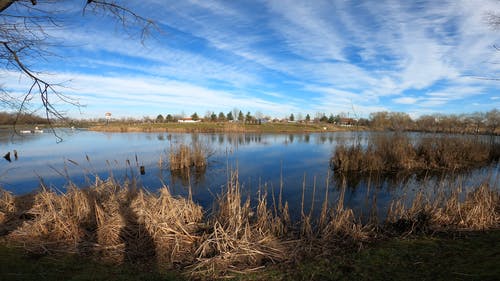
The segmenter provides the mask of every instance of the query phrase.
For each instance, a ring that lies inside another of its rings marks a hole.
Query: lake
[[[10,162],[2,158],[0,162],[0,186],[16,194],[23,194],[37,189],[41,185],[63,192],[69,181],[81,187],[91,185],[96,176],[105,179],[111,176],[120,181],[133,178],[146,189],[153,191],[166,184],[175,195],[186,196],[191,188],[194,200],[206,208],[210,208],[214,198],[226,183],[230,173],[237,170],[244,192],[254,199],[259,191],[267,191],[271,205],[274,191],[276,201],[281,186],[284,200],[289,202],[293,216],[298,215],[304,189],[304,203],[307,212],[314,201],[314,213],[318,211],[324,199],[327,185],[330,193],[329,198],[332,203],[345,186],[345,204],[363,214],[369,210],[372,203],[376,202],[379,212],[384,213],[389,202],[394,198],[405,194],[409,196],[422,187],[431,189],[442,183],[470,185],[497,178],[499,168],[497,164],[465,173],[445,175],[403,175],[360,177],[342,180],[329,168],[329,162],[337,143],[350,141],[357,137],[366,140],[373,133],[363,132],[344,132],[301,134],[212,133],[208,134],[166,133],[107,133],[82,130],[60,129],[57,133],[64,139],[60,144],[52,133],[30,134],[19,136],[6,131],[0,132],[0,155],[17,150],[19,158]],[[209,152],[208,165],[204,171],[192,171],[189,177],[172,174],[168,167],[169,150],[180,145],[199,143]],[[139,167],[144,165],[146,174],[140,176]]]

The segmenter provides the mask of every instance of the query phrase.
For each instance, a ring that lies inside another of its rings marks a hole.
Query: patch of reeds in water
[[[342,144],[337,146],[330,162],[333,169],[342,172],[394,172],[404,170],[410,171],[421,170],[456,170],[486,165],[494,161],[498,161],[500,157],[500,144],[474,137],[421,137],[413,142],[407,135],[398,133],[390,135],[380,135],[370,138],[367,145],[363,146],[358,142],[351,145]]]
[[[201,145],[197,144],[193,144],[191,147],[184,144],[182,144],[177,147],[171,147],[169,156],[170,164],[170,170],[175,171],[188,169],[192,167],[202,168],[206,167],[207,163],[207,151]]]

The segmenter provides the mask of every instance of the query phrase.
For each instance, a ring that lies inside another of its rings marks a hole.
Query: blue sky
[[[284,117],[290,114],[342,113],[364,117],[375,111],[403,111],[414,117],[435,113],[466,113],[500,108],[500,81],[484,80],[476,77],[500,77],[500,53],[493,46],[500,46],[500,32],[487,25],[487,13],[500,13],[500,2],[495,0],[443,1],[290,1],[179,1],[146,0],[123,2],[136,12],[157,22],[162,32],[152,34],[144,43],[133,35],[134,29],[125,29],[108,17],[87,13],[82,17],[81,7],[73,1],[64,2],[64,28],[48,30],[49,34],[63,43],[50,50],[59,55],[31,63],[32,69],[43,70],[51,81],[64,83],[61,91],[73,97],[86,107],[79,109],[57,102],[71,117],[82,118],[103,117],[108,110],[115,117],[136,117],[197,112],[200,116],[210,111],[227,113],[236,107],[244,112],[258,112],[275,117]],[[26,81],[15,72],[2,70],[1,76],[5,87],[21,95],[26,89]]]

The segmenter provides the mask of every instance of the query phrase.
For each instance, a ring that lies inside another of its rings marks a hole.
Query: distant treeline
[[[319,112],[313,115],[291,114],[284,118],[274,118],[256,111],[253,115],[250,111],[245,114],[240,110],[229,111],[226,115],[224,112],[216,113],[209,111],[201,118],[196,112],[190,115],[160,114],[154,118],[147,116],[140,118],[130,118],[112,119],[111,122],[126,124],[161,123],[168,123],[175,122],[188,116],[193,120],[200,120],[204,122],[234,122],[252,124],[277,123],[329,124],[347,127],[356,126],[377,130],[404,131],[435,132],[469,134],[500,134],[500,111],[496,109],[486,112],[478,112],[463,114],[438,114],[422,115],[417,118],[411,118],[409,114],[401,112],[379,112],[371,113],[368,118],[354,118],[348,114],[327,114]],[[108,121],[101,117],[100,119],[74,120],[75,124],[80,123],[102,123]]]
[[[15,124],[19,125],[28,124],[46,124],[48,123],[47,119],[44,118],[36,115],[24,113],[19,114],[17,113],[0,112],[0,125],[11,125]]]
[[[375,129],[399,131],[443,132],[448,133],[475,134],[500,134],[500,111],[496,109],[486,112],[478,112],[466,114],[448,114],[450,115],[442,114],[423,115],[413,120],[408,114],[399,112],[379,112],[371,114],[369,120],[364,120],[365,125]],[[359,120],[360,124],[363,120]]]

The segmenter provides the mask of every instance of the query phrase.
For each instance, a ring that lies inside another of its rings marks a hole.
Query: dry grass
[[[8,234],[8,239],[21,243],[30,252],[44,253],[61,252],[87,254],[94,254],[107,260],[119,262],[128,261],[132,262],[154,258],[167,265],[192,262],[192,255],[197,232],[203,216],[201,207],[190,200],[171,196],[166,187],[161,188],[158,194],[150,194],[136,188],[129,183],[125,183],[121,186],[112,180],[104,181],[98,180],[95,186],[85,189],[70,187],[66,193],[58,194],[53,191],[43,190],[36,194],[32,208],[24,211],[31,216]]]
[[[328,255],[337,249],[353,248],[380,235],[406,235],[411,233],[461,229],[480,230],[500,227],[500,197],[497,184],[491,185],[485,183],[467,191],[461,186],[451,189],[447,187],[433,193],[418,191],[409,203],[404,197],[391,203],[385,224],[374,225],[375,219],[363,224],[353,210],[344,206],[346,185],[345,181],[335,203],[330,206],[328,184],[325,190],[325,198],[318,217],[313,217],[314,203],[305,212],[304,199],[306,187],[304,182],[300,221],[296,224],[291,221],[287,202],[282,203],[282,185],[277,200],[272,192],[272,206],[268,204],[269,197],[265,186],[259,189],[256,205],[252,206],[250,198],[243,196],[237,172],[231,174],[226,186],[216,200],[211,214],[204,216],[202,208],[191,200],[172,196],[167,187],[163,187],[156,193],[149,193],[128,182],[119,184],[111,179],[104,181],[97,179],[92,187],[80,189],[70,185],[66,193],[58,193],[44,189],[35,194],[30,204],[16,204],[16,197],[5,191],[0,191],[0,210],[4,216],[3,226],[12,227],[3,238],[16,242],[30,252],[41,253],[66,252],[92,256],[112,262],[143,262],[166,268],[184,268],[191,278],[210,279],[229,277],[234,273],[252,272],[273,263],[293,262],[309,256]],[[9,224],[4,220],[17,220],[18,224]],[[312,190],[313,203],[316,192],[315,184]]]
[[[171,147],[169,156],[170,164],[170,170],[173,171],[183,170],[191,168],[191,167],[202,168],[206,167],[207,163],[207,150],[198,144],[194,144],[190,147],[184,144],[182,144],[177,147]]]
[[[499,160],[500,152],[500,144],[485,141],[478,138],[466,137],[423,137],[414,142],[405,134],[396,133],[391,135],[383,134],[371,138],[365,148],[358,142],[351,145],[342,144],[337,147],[330,163],[335,170],[342,172],[394,172],[404,170],[410,171],[419,170],[454,170],[480,166]]]
[[[321,212],[327,214],[327,218],[320,219],[327,222],[319,231],[322,240],[330,242],[337,240],[344,240],[348,239],[357,242],[367,240],[370,236],[369,230],[371,226],[362,224],[359,218],[356,217],[352,209],[344,207],[345,185],[341,191],[339,198],[338,198],[336,206],[325,212]]]
[[[287,251],[286,242],[280,239],[275,233],[279,230],[273,222],[282,220],[278,217],[273,216],[269,210],[264,196],[260,198],[256,214],[250,206],[250,199],[242,200],[241,189],[238,180],[237,173],[233,173],[224,192],[217,200],[209,224],[210,231],[207,231],[204,235],[203,241],[196,251],[198,261],[190,270],[192,276],[215,278],[221,276],[228,276],[231,272],[238,273],[250,272],[260,268],[267,263],[281,262],[287,259]]]
[[[131,205],[131,209],[137,217],[137,221],[140,225],[144,225],[146,231],[150,233],[156,249],[156,255],[158,263],[164,266],[171,264],[188,264],[194,261],[193,253],[199,239],[198,233],[203,226],[202,222],[203,216],[202,208],[190,200],[182,198],[174,198],[166,186],[160,189],[158,196],[153,196],[146,194],[141,190]]]
[[[392,202],[388,213],[386,222],[391,229],[407,234],[423,232],[449,230],[484,230],[500,227],[500,195],[497,189],[496,189],[486,182],[466,192],[460,186],[450,191],[442,189],[437,193],[427,193],[422,191],[418,192],[411,202],[411,206],[406,206],[404,197]],[[466,199],[461,200],[462,196]]]
[[[0,224],[4,224],[6,222],[10,215],[14,213],[16,208],[15,207],[15,200],[13,195],[5,190],[0,188]]]

